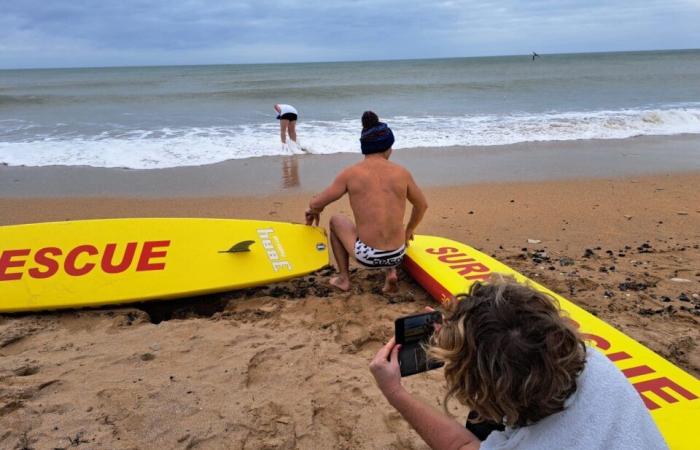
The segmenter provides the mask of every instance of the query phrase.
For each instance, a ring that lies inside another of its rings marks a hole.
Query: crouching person
[[[369,366],[384,396],[433,449],[664,449],[668,447],[637,392],[624,376],[603,354],[587,345],[562,315],[553,298],[496,274],[487,284],[475,284],[468,295],[460,296],[447,304],[442,325],[433,335],[427,354],[444,363],[444,373],[448,388],[445,398],[445,412],[434,409],[411,396],[402,386],[398,362],[398,349],[393,338],[377,354]],[[471,409],[466,427],[447,416],[447,402],[453,398]]]

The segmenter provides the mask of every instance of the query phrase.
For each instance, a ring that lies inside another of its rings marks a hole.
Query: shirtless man
[[[371,268],[383,268],[386,272],[383,292],[390,293],[398,291],[396,267],[402,262],[406,246],[413,237],[414,231],[423,217],[427,208],[426,199],[408,170],[389,161],[394,140],[392,132],[373,112],[367,111],[362,115],[363,132],[360,140],[364,160],[344,169],[324,191],[311,199],[306,215],[306,224],[318,223],[321,211],[329,204],[348,194],[355,222],[341,215],[333,215],[330,220],[330,239],[339,274],[330,278],[330,284],[343,291],[350,290],[349,257],[351,253],[361,265]],[[413,206],[409,222],[404,229],[403,222],[407,199]]]

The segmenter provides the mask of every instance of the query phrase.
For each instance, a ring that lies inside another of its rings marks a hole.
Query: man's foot
[[[329,279],[329,284],[340,290],[345,292],[349,290],[350,288],[350,282],[349,278],[341,276],[334,276]]]
[[[396,271],[392,271],[386,274],[384,287],[382,288],[382,292],[386,294],[396,294],[399,290],[398,281],[398,277]]]

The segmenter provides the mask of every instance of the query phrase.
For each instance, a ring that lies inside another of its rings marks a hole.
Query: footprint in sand
[[[245,443],[245,448],[298,448],[297,438],[295,431],[295,422],[292,416],[287,413],[282,405],[273,402],[269,402],[257,408],[251,409],[247,412],[248,419],[251,423],[245,424],[245,428],[253,429],[256,432],[248,434]]]
[[[385,334],[382,328],[372,327],[368,329],[366,325],[351,321],[338,321],[336,324],[336,330],[335,342],[342,344],[342,352],[352,354],[360,352],[369,344],[377,342],[383,342],[388,338]]]
[[[4,392],[0,393],[0,401],[5,404],[0,408],[0,417],[1,417],[23,407],[26,401],[34,399],[43,394],[45,390],[51,386],[57,385],[61,382],[58,380],[51,380],[33,385],[17,387],[13,386]]]
[[[260,383],[264,383],[268,379],[274,377],[274,372],[272,369],[275,365],[279,364],[279,352],[273,348],[267,348],[258,352],[252,357],[248,363],[246,372],[245,385],[247,387],[255,386]]]
[[[17,376],[21,377],[30,376],[35,374],[39,372],[39,366],[35,365],[23,365],[13,370],[14,375]]]

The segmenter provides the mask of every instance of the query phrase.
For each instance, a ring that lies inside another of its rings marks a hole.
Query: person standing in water
[[[339,274],[329,280],[330,285],[347,292],[351,286],[349,272],[349,255],[353,255],[360,264],[368,268],[380,268],[385,270],[384,293],[394,293],[398,291],[398,282],[396,267],[401,264],[408,242],[413,239],[414,232],[427,210],[427,201],[408,170],[401,166],[389,161],[395,137],[390,128],[379,120],[375,112],[367,111],[362,116],[361,150],[364,156],[362,161],[344,169],[324,191],[312,198],[305,213],[307,225],[318,224],[320,214],[327,205],[348,194],[355,222],[342,215],[333,215],[330,220],[330,239]],[[413,207],[408,224],[404,227],[403,223],[407,200]]]
[[[277,118],[280,122],[280,135],[283,146],[287,147],[287,134],[295,147],[298,147],[296,131],[296,124],[298,117],[298,112],[293,106],[286,104],[275,104],[274,108],[277,114]]]

